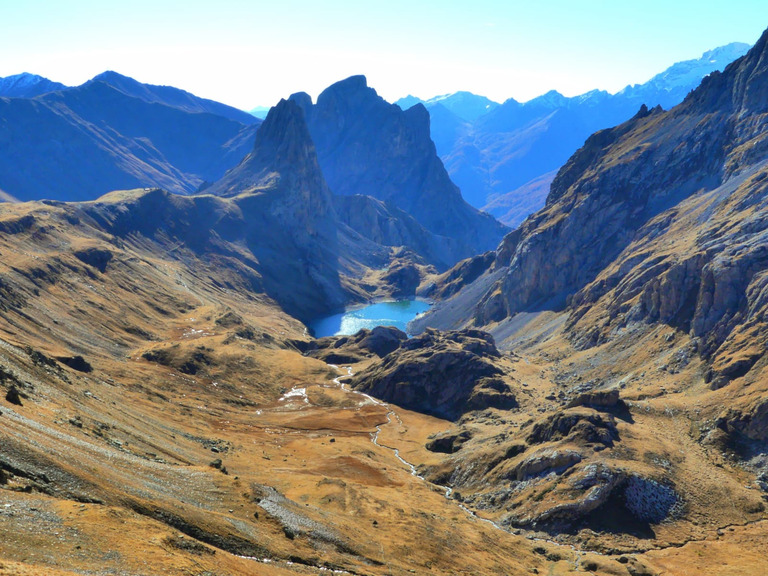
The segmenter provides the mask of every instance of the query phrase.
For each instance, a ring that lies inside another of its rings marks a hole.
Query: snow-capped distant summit
[[[472,122],[480,116],[496,108],[500,105],[484,96],[476,95],[467,91],[460,91],[458,92],[436,96],[426,101],[411,95],[400,99],[395,102],[401,109],[406,110],[419,103],[423,104],[429,109],[437,105],[441,105],[459,118],[468,122]]]
[[[744,55],[749,50],[751,46],[745,43],[736,42],[707,51],[703,54],[700,60],[708,61],[713,64],[723,65],[724,66]]]
[[[544,108],[558,108],[566,105],[569,99],[564,96],[556,90],[550,90],[550,91],[529,101],[524,104],[526,106]]]
[[[0,96],[5,97],[16,97],[29,98],[50,92],[60,90],[66,88],[65,84],[58,83],[38,75],[24,72],[20,74],[9,76],[4,78],[0,78]]]
[[[660,104],[666,109],[677,104],[694,88],[699,84],[702,78],[715,71],[721,71],[729,64],[746,53],[751,48],[749,44],[735,42],[730,44],[707,51],[700,58],[676,63],[644,84],[628,86],[619,92],[616,96],[622,96],[635,100],[641,100],[650,105],[652,102]]]

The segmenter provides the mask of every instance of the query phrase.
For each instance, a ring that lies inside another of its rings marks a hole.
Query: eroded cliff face
[[[353,76],[326,89],[313,105],[308,95],[300,93],[290,97],[304,109],[309,129],[316,146],[320,165],[331,190],[336,194],[345,196],[359,194],[371,196],[408,213],[430,233],[450,239],[447,249],[453,262],[495,247],[507,229],[491,217],[469,206],[462,198],[459,190],[451,181],[437,154],[429,132],[429,114],[421,104],[403,112],[398,106],[387,103],[368,87],[364,76]]]
[[[315,235],[323,228],[323,223],[330,221],[327,229],[333,228],[334,213],[330,191],[319,166],[314,144],[311,138],[301,109],[292,101],[281,100],[270,112],[257,133],[254,149],[240,163],[205,192],[219,196],[231,197],[246,193],[261,195],[270,202],[270,211],[276,222],[282,225],[301,226],[308,237]]]

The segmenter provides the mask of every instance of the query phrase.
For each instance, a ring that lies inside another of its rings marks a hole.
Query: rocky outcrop
[[[0,144],[5,152],[0,157],[0,189],[22,201],[46,198],[67,201],[93,200],[113,190],[146,187],[160,187],[179,194],[192,193],[207,182],[215,181],[242,159],[252,147],[259,121],[230,107],[197,98],[182,91],[167,87],[149,87],[124,77],[136,89],[127,91],[122,83],[116,86],[115,75],[91,81],[81,86],[47,93],[33,98],[0,98]],[[151,99],[146,95],[150,88],[162,90]],[[174,92],[186,96],[182,99],[167,97]]]
[[[367,358],[382,358],[400,347],[407,339],[407,334],[393,326],[378,326],[372,329],[362,329],[353,335],[325,337],[303,343],[302,352],[306,355],[333,364],[355,363]]]
[[[758,400],[744,410],[728,409],[718,418],[717,423],[718,428],[728,433],[729,435],[747,439],[749,441],[768,442],[768,400]]]
[[[71,368],[80,372],[89,373],[93,371],[92,365],[81,355],[74,356],[60,356],[55,358],[63,364]]]
[[[301,93],[291,96],[304,110],[311,134],[317,148],[319,161],[329,185],[335,194],[348,196],[360,194],[373,197],[410,214],[421,226],[434,235],[452,239],[452,244],[444,247],[451,262],[494,248],[507,229],[491,217],[472,208],[462,199],[459,189],[452,183],[437,154],[429,133],[429,114],[421,104],[404,112],[397,106],[386,102],[368,85],[364,76],[353,76],[331,86],[321,93],[313,106],[308,95]]]
[[[358,345],[362,349],[367,350],[382,358],[400,347],[403,343],[407,341],[407,335],[402,331],[394,327],[389,326],[379,326],[369,330],[363,330],[356,336]]]
[[[10,403],[15,405],[22,406],[21,396],[19,391],[15,385],[11,385],[7,392],[5,396],[6,401]]]
[[[627,509],[636,519],[653,523],[658,523],[668,518],[680,504],[680,498],[673,488],[651,479],[636,475],[631,475],[623,488],[623,498]]]
[[[612,408],[617,406],[620,401],[620,394],[617,388],[602,390],[595,390],[583,393],[577,396],[569,402],[567,407],[587,406],[599,408]]]
[[[107,249],[92,247],[81,250],[75,251],[74,254],[79,260],[97,269],[104,274],[109,263],[113,257],[113,253]]]
[[[536,528],[551,526],[566,526],[589,521],[593,513],[604,511],[616,519],[623,519],[627,523],[638,523],[657,524],[674,517],[679,513],[683,503],[679,494],[671,487],[653,479],[610,467],[602,463],[590,463],[575,471],[552,492],[552,502],[548,504],[532,502],[505,516],[502,523],[509,526]],[[566,457],[564,453],[560,458],[562,465],[558,468],[551,468],[552,472],[558,473],[579,463],[575,456]],[[545,458],[530,460],[534,462],[545,461]],[[544,468],[541,473],[546,474],[548,469]]]
[[[415,296],[422,279],[422,274],[417,265],[408,260],[398,259],[391,264],[381,278],[383,283],[390,288],[392,296],[397,299],[407,299]],[[434,267],[430,269],[434,272]]]
[[[351,386],[357,390],[406,408],[451,419],[456,418],[466,411],[490,408],[508,409],[516,406],[515,396],[503,378],[503,372],[496,364],[499,354],[490,336],[486,333],[474,330],[442,333],[429,330],[423,334],[403,342],[399,348],[385,357],[382,361],[362,371],[351,380]]]
[[[502,523],[508,526],[537,527],[555,522],[570,524],[577,522],[607,503],[614,491],[625,479],[625,474],[619,471],[614,470],[602,464],[588,464],[571,476],[566,483],[565,489],[569,492],[570,497],[567,501],[548,506],[521,509],[505,516]]]
[[[459,451],[463,446],[471,437],[471,433],[465,429],[459,432],[450,432],[442,433],[431,436],[425,447],[430,451],[438,453],[452,454]]]
[[[561,440],[584,443],[598,443],[609,447],[619,438],[614,417],[609,414],[603,414],[588,408],[572,408],[562,411],[558,411],[535,423],[526,439],[529,444],[539,444],[545,442]]]

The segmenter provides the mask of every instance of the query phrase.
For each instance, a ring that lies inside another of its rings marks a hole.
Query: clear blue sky
[[[315,96],[329,84],[353,74],[366,74],[370,85],[390,101],[410,93],[424,98],[467,89],[499,101],[511,97],[524,101],[554,88],[570,96],[598,88],[615,92],[628,84],[643,82],[677,61],[699,57],[705,50],[735,41],[754,43],[768,24],[768,0],[639,1],[605,0],[344,1],[340,0],[230,0],[208,1],[112,0],[0,0],[0,77],[28,71],[74,86],[109,68],[146,83],[173,85],[244,109],[270,104],[299,90]]]

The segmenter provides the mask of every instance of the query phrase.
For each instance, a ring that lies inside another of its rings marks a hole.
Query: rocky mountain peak
[[[126,81],[137,82],[131,78],[121,74],[115,71],[107,70],[93,77],[91,81],[103,81],[107,82],[114,81]]]
[[[310,95],[305,92],[299,92],[292,94],[289,98],[289,100],[295,102],[304,112],[306,118],[307,112],[311,110],[312,104],[312,99]]]
[[[566,105],[568,99],[556,90],[550,90],[550,91],[525,103],[526,106],[534,106],[553,109]]]
[[[317,163],[313,143],[307,127],[301,107],[293,101],[284,99],[271,109],[256,136],[253,155],[263,159],[263,163],[272,167],[284,165],[304,166]]]
[[[336,96],[340,96],[348,98],[353,95],[369,92],[376,93],[374,89],[367,86],[367,78],[363,75],[354,75],[343,80],[336,82],[324,90],[318,97],[318,104],[324,100]]]
[[[3,78],[0,78],[0,97],[16,97],[29,98],[50,92],[66,88],[66,86],[60,83],[53,81],[38,75],[25,72],[23,73],[14,75]]]
[[[284,218],[293,224],[298,223],[312,234],[317,224],[332,211],[331,195],[318,163],[315,148],[304,118],[304,112],[296,102],[284,99],[271,109],[257,133],[253,150],[239,165],[228,172],[223,178],[206,191],[221,196],[234,196],[245,193],[266,195],[271,198],[276,215]]]
[[[446,237],[452,262],[492,248],[503,235],[505,228],[486,215],[482,214],[464,202],[458,189],[451,181],[436,152],[435,146],[430,137],[430,117],[425,107],[420,103],[405,111],[398,106],[387,102],[368,86],[364,76],[355,76],[336,83],[321,93],[313,106],[307,95],[293,95],[292,100],[302,107],[324,176],[334,194],[345,196],[360,194],[373,197],[408,213],[430,233]]]

